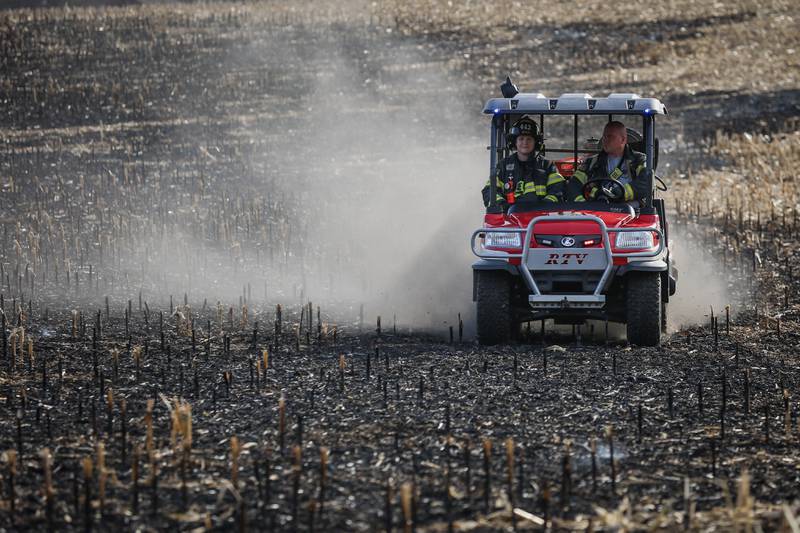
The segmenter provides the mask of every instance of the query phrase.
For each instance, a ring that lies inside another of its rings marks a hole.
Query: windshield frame
[[[490,183],[494,183],[494,175],[498,162],[512,153],[506,141],[514,119],[525,113],[493,113],[491,122],[490,153]],[[655,146],[654,142],[655,132],[655,116],[644,112],[637,113],[623,113],[624,116],[642,116],[642,133],[645,145],[646,167],[650,183],[647,196],[643,198],[645,205],[648,209],[652,209],[654,196],[653,185]],[[587,153],[588,151],[578,147],[579,129],[579,116],[597,115],[597,113],[562,113],[558,115],[573,115],[574,119],[573,128],[573,148],[571,152],[576,162],[580,153]],[[552,115],[556,113],[539,113],[540,135],[545,136],[545,114]],[[494,209],[497,204],[496,194],[489,194],[489,208]],[[561,148],[548,150],[545,147],[545,151],[555,152],[563,150],[569,153],[568,149]],[[608,122],[614,121],[614,113],[608,115]]]

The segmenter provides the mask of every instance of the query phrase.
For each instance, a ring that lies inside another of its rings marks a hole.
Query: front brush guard
[[[510,259],[520,259],[520,271],[525,282],[531,292],[528,299],[532,308],[602,308],[605,304],[604,292],[609,284],[614,265],[613,258],[654,258],[660,256],[664,250],[663,233],[659,228],[608,228],[602,219],[593,215],[551,214],[533,218],[525,228],[482,228],[473,232],[470,240],[472,252],[481,259],[506,262]],[[531,248],[531,242],[536,224],[546,221],[570,222],[575,221],[590,221],[596,223],[600,229],[603,248]],[[542,294],[531,272],[531,265],[540,270],[602,270],[603,273],[592,294]],[[657,234],[658,245],[651,250],[632,252],[612,252],[609,233],[635,232],[649,231]],[[488,250],[481,245],[481,249],[476,251],[476,239],[490,232],[523,234],[523,242],[521,252],[517,253],[500,250]],[[567,263],[575,259],[568,269],[562,269],[559,262],[554,262],[553,256],[557,259],[566,258]],[[542,254],[548,254],[550,259],[543,264],[540,260]],[[584,254],[581,261],[577,256]]]

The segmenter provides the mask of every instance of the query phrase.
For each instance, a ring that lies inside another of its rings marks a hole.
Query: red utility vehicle
[[[472,233],[471,248],[479,260],[472,265],[474,277],[473,296],[477,306],[477,333],[480,344],[502,343],[514,339],[524,322],[552,319],[558,324],[581,324],[590,319],[626,323],[629,343],[648,346],[657,346],[666,327],[667,302],[675,292],[677,272],[672,263],[664,202],[656,193],[667,188],[656,174],[658,142],[655,136],[655,116],[666,114],[666,108],[658,99],[629,94],[612,94],[605,98],[595,98],[587,94],[566,94],[552,99],[538,93],[520,93],[508,80],[501,87],[504,98],[489,99],[483,112],[491,115],[490,171],[492,176],[497,162],[510,153],[508,138],[512,124],[523,115],[539,116],[540,132],[545,133],[545,119],[570,121],[572,147],[540,147],[544,156],[552,160],[554,154],[563,156],[556,163],[562,174],[569,179],[578,163],[599,150],[596,138],[579,145],[579,124],[587,115],[601,121],[622,120],[628,128],[630,148],[647,154],[646,171],[638,179],[649,179],[651,192],[645,199],[624,203],[621,183],[612,179],[590,180],[583,189],[586,198],[592,185],[598,185],[600,192],[593,201],[557,203],[519,201],[509,206],[496,205],[495,195],[491,193],[483,227]],[[641,124],[641,135],[635,128]]]

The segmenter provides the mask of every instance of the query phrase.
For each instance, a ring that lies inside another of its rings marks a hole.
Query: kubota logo
[[[583,263],[588,255],[588,253],[565,253],[561,254],[557,253],[550,253],[548,259],[545,264],[548,265],[568,265],[572,260],[579,265]]]

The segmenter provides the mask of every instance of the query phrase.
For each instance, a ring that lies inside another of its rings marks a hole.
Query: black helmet
[[[535,120],[528,115],[525,115],[518,120],[513,126],[511,130],[511,135],[515,138],[522,135],[528,135],[534,137],[534,139],[538,140],[539,134],[539,130],[538,125]]]
[[[508,145],[509,149],[513,149],[517,138],[521,135],[528,135],[534,137],[535,150],[540,150],[543,140],[539,131],[539,124],[529,115],[524,115],[514,123],[507,138]]]

